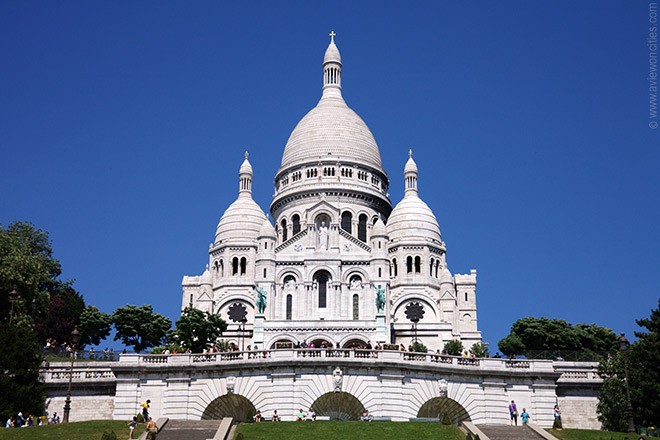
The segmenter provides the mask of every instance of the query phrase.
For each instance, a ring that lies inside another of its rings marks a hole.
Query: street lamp
[[[76,326],[70,336],[70,340],[72,345],[71,358],[71,365],[70,372],[69,376],[68,389],[65,401],[63,417],[63,423],[68,423],[69,421],[71,389],[73,371],[75,352],[76,347],[81,339],[81,335]]]
[[[627,366],[627,350],[630,345],[627,339],[625,337],[623,332],[618,341],[619,348],[623,352],[624,364],[624,369],[626,389],[627,407],[627,415],[628,431],[626,432],[632,433],[636,432],[634,425],[633,412],[630,396],[628,375]]]
[[[17,300],[19,296],[18,292],[14,289],[9,294],[10,304],[11,302],[10,315],[9,325],[10,327],[12,323],[13,313],[13,309],[15,301]]]

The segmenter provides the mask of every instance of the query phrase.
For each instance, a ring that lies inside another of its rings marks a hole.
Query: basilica
[[[280,167],[275,176],[275,191],[270,207],[270,219],[252,198],[253,169],[246,154],[238,173],[238,197],[221,216],[209,254],[209,263],[201,276],[184,276],[182,309],[189,306],[220,315],[230,326],[222,337],[240,346],[250,344],[265,348],[284,348],[300,343],[342,348],[381,343],[410,345],[415,339],[434,351],[453,339],[461,340],[466,348],[482,339],[477,329],[476,298],[476,270],[452,276],[447,264],[446,249],[436,217],[420,196],[418,169],[411,151],[403,170],[405,196],[393,209],[388,192],[389,178],[382,165],[378,145],[366,124],[346,103],[342,95],[341,57],[332,33],[323,61],[323,84],[321,100],[296,125],[285,146]]]

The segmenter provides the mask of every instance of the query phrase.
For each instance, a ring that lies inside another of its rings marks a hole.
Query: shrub
[[[428,351],[427,347],[424,344],[420,342],[415,342],[412,347],[413,347],[413,351],[416,352],[427,353]]]
[[[466,440],[474,440],[471,434],[469,432],[466,436]]]
[[[244,438],[243,433],[238,433],[235,437],[234,439],[237,440],[244,440]]]
[[[479,342],[472,345],[471,350],[475,356],[475,357],[480,358],[485,358],[489,357],[488,343],[483,342]]]
[[[145,423],[145,421],[142,413],[138,413],[136,416],[137,418],[137,422],[140,423]]]
[[[451,355],[457,356],[461,355],[464,349],[462,342],[459,340],[453,340],[447,342],[444,347],[444,348],[450,356]]]
[[[441,422],[444,425],[451,425],[452,423],[448,413],[449,412],[445,410],[442,415]]]
[[[478,434],[477,434],[475,438],[475,440],[480,440],[480,438]]]
[[[552,429],[563,429],[562,426],[561,420],[557,418],[555,418]]]
[[[101,440],[118,440],[117,436],[114,432],[114,431],[109,432],[111,433],[104,432],[101,438]]]

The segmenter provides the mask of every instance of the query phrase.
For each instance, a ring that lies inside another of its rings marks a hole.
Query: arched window
[[[288,234],[286,218],[281,221],[282,235],[282,242],[286,241],[288,238]]]
[[[406,260],[407,272],[409,274],[413,272],[413,260],[412,256],[408,256]]]
[[[219,262],[219,266],[218,270],[220,275],[220,277],[224,276],[224,264],[222,258]]]
[[[468,299],[468,293],[466,290],[465,295],[465,300],[467,303]]]
[[[292,218],[292,235],[295,235],[299,233],[301,229],[300,222],[300,217],[298,214],[294,214]]]
[[[264,249],[268,249],[268,243],[266,240],[264,243]]]
[[[354,294],[353,297],[353,320],[359,320],[359,296],[356,294]]]
[[[396,258],[395,258],[392,260],[393,274],[395,277],[398,276],[398,267]]]
[[[263,277],[266,278],[267,276],[267,270],[268,269],[264,268],[263,273]]]
[[[327,290],[328,286],[329,276],[326,271],[322,271],[316,274],[315,280],[318,284],[318,308],[327,308]]]
[[[240,273],[241,275],[245,275],[246,274],[246,270],[247,262],[246,257],[242,257],[240,261]]]
[[[415,273],[421,273],[421,257],[417,256],[415,258]]]
[[[286,298],[286,320],[292,320],[292,296],[290,293]]]
[[[363,214],[359,216],[358,231],[358,239],[364,242],[368,241],[367,240],[367,215]]]
[[[350,234],[352,234],[352,216],[351,212],[347,211],[346,211],[342,213],[341,218],[341,227],[342,229]]]
[[[432,258],[431,257],[430,262],[429,276],[432,277],[433,275],[434,259]]]
[[[378,268],[378,276],[379,278],[382,277],[382,268]]]
[[[238,269],[239,261],[237,257],[234,257],[232,260],[232,275],[238,275]]]
[[[193,294],[190,294],[190,305],[194,304],[193,303]]]
[[[438,278],[439,264],[439,260],[436,260],[435,267],[435,277]]]

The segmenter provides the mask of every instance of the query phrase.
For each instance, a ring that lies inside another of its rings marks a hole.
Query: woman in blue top
[[[523,425],[527,425],[529,421],[530,417],[531,418],[529,414],[526,410],[527,409],[523,408],[523,412],[521,415]]]

